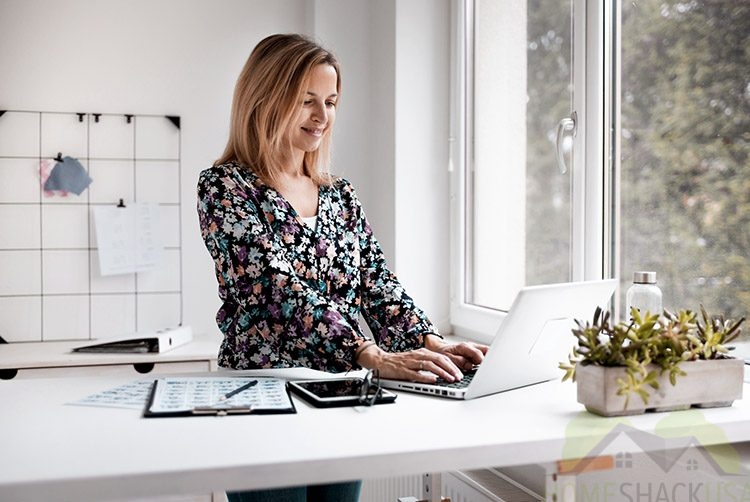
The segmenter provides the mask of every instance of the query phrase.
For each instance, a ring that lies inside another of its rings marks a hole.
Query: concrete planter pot
[[[626,396],[617,395],[618,387],[617,379],[626,378],[625,367],[608,367],[578,364],[576,368],[577,399],[589,412],[604,416],[618,416],[639,414],[649,411],[669,411],[685,409],[692,407],[714,407],[731,406],[734,400],[742,397],[744,373],[744,361],[736,358],[688,361],[680,363],[680,368],[688,374],[678,377],[674,386],[670,383],[668,374],[664,374],[659,377],[659,389],[649,389],[650,395],[646,405],[638,394],[631,395],[626,407]]]

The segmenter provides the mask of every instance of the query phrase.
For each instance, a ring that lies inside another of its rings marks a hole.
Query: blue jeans
[[[226,492],[228,502],[358,502],[361,488],[361,481],[340,483],[265,490],[234,492]]]

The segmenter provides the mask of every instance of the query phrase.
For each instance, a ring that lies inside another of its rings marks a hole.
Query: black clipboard
[[[294,414],[296,410],[286,381],[278,378],[264,377],[211,376],[189,377],[170,377],[158,378],[154,382],[142,416],[149,418],[165,417],[247,415],[252,414]]]

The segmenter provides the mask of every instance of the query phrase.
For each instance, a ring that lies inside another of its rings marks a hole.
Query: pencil
[[[224,401],[252,387],[258,383],[258,380],[253,380],[227,393],[219,398],[218,401]]]

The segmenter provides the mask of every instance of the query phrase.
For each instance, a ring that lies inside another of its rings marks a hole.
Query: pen
[[[246,390],[252,387],[258,383],[258,380],[253,380],[227,393],[219,398],[218,401],[224,401],[232,397],[237,394]]]

